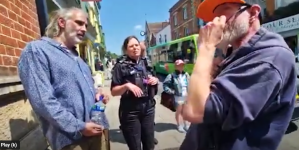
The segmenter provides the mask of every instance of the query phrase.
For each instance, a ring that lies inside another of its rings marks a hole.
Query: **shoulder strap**
[[[171,77],[171,83],[174,84],[174,76],[172,72]]]
[[[140,59],[140,60],[137,65],[142,65],[142,71],[145,77],[146,76],[148,75],[148,69],[147,65],[148,65],[147,61],[144,59]]]
[[[146,68],[148,67],[148,63],[146,58],[144,58],[144,64]]]

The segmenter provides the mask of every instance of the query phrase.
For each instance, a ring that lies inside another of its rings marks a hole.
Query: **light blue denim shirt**
[[[95,101],[95,89],[91,73],[89,67],[81,58],[76,56],[78,53],[72,53],[66,48],[61,46],[61,44],[47,37],[42,38],[28,43],[22,52],[19,62],[19,74],[27,96],[35,113],[39,117],[43,132],[47,138],[53,150],[59,150],[65,146],[69,145],[82,138],[81,130],[85,128],[85,122],[90,121],[90,110]]]

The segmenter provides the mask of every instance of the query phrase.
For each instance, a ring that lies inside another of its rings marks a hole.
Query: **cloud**
[[[141,30],[142,29],[142,25],[137,25],[133,27],[135,28],[133,29],[137,30]]]

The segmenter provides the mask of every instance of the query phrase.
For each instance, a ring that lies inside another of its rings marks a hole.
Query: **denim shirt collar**
[[[71,49],[71,50],[64,46],[62,44],[51,38],[47,37],[45,37],[45,36],[40,39],[44,41],[45,41],[52,45],[56,47],[60,50],[64,52],[68,52],[66,53],[71,54],[77,57],[78,55],[79,57],[79,54],[77,50],[76,51],[76,47],[75,45],[73,49]]]

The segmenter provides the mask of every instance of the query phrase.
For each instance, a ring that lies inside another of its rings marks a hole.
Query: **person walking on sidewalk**
[[[247,3],[253,1],[235,0],[205,0],[199,4],[197,11],[197,17],[203,19],[207,24],[200,29],[198,42],[199,44],[199,55],[197,57],[190,80],[187,99],[183,107],[183,118],[193,123],[197,123],[197,137],[197,146],[192,145],[184,141],[180,149],[185,150],[213,149],[216,150],[276,150],[289,125],[294,109],[296,94],[296,81],[295,58],[293,53],[288,46],[281,35],[269,31],[262,27],[260,13],[262,8],[258,5],[253,3]],[[212,68],[213,56],[217,47],[227,47],[230,43],[233,50],[232,54],[225,59],[220,67],[221,71],[213,80],[210,74]]]
[[[107,80],[110,80],[112,77],[112,70],[113,66],[112,63],[111,58],[108,58],[106,64],[106,70]]]
[[[187,94],[187,90],[189,82],[189,75],[188,73],[184,71],[184,61],[180,59],[179,59],[175,61],[175,72],[168,75],[165,79],[163,83],[163,87],[164,91],[165,92],[169,94],[174,95],[175,104],[176,108],[175,118],[177,123],[177,127],[179,132],[185,133],[189,128],[190,123],[183,119],[182,116],[182,104],[184,104]]]
[[[154,129],[155,107],[156,102],[154,97],[157,93],[158,87],[158,79],[154,76],[152,74],[149,69],[148,71],[147,62],[141,55],[141,51],[140,44],[138,40],[135,36],[128,36],[124,41],[123,46],[123,50],[125,55],[119,58],[114,68],[111,85],[111,94],[114,96],[121,96],[119,110],[119,118],[121,126],[121,129],[129,149],[130,150],[154,150],[155,145],[154,142]]]
[[[23,50],[18,64],[19,74],[27,96],[35,113],[39,117],[42,129],[49,143],[52,150],[102,150],[101,140],[102,126],[91,122],[90,110],[96,101],[103,93],[95,89],[92,76],[88,66],[78,55],[75,45],[80,43],[84,38],[86,32],[87,20],[87,15],[83,10],[76,8],[69,8],[65,9],[60,9],[52,13],[49,23],[46,29],[45,36],[40,39],[28,43]],[[104,96],[104,102],[108,102],[108,97]]]

